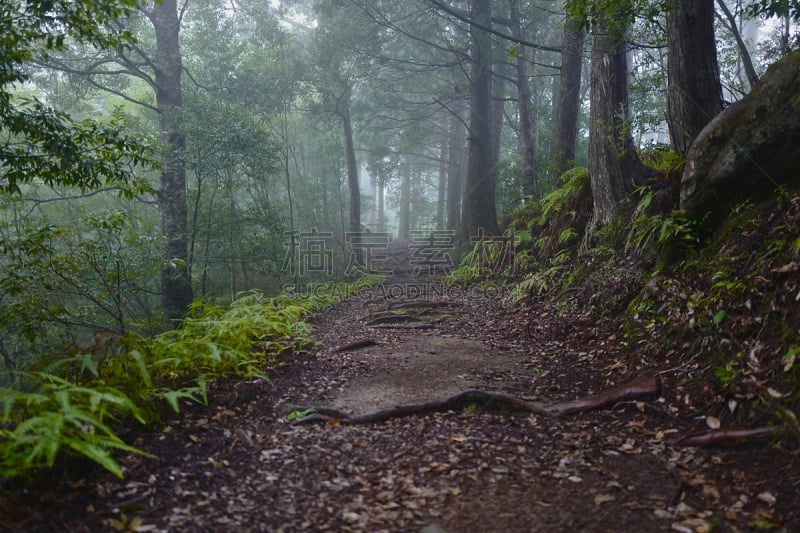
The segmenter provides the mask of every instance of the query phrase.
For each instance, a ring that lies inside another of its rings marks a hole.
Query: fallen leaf
[[[708,416],[706,419],[706,423],[710,429],[719,429],[721,425],[720,420],[717,418],[712,416]]]
[[[716,501],[720,499],[720,494],[719,490],[715,487],[711,485],[704,485],[702,491],[704,495],[712,497]]]
[[[763,492],[757,495],[757,499],[769,505],[774,505],[777,499],[775,495],[770,492]]]
[[[601,493],[602,494],[597,494],[594,498],[595,505],[599,505],[615,500],[615,496],[611,494]]]

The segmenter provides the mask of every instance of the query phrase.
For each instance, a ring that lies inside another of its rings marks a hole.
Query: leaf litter
[[[368,326],[361,317],[373,312],[362,299],[351,300],[316,318],[317,336],[324,344],[313,355],[296,358],[270,370],[271,381],[217,382],[210,387],[208,408],[190,407],[161,432],[133,434],[135,444],[159,459],[124,456],[125,482],[92,468],[70,481],[0,499],[0,524],[12,531],[471,531],[704,531],[778,527],[790,530],[800,526],[797,456],[786,450],[757,443],[716,448],[680,447],[670,441],[695,429],[714,430],[720,419],[695,412],[689,395],[667,379],[659,398],[622,402],[601,410],[561,419],[469,408],[391,420],[370,426],[348,426],[333,422],[320,426],[295,426],[286,419],[291,405],[327,405],[352,396],[352,390],[398,371],[405,383],[404,393],[421,401],[442,396],[465,385],[505,392],[536,401],[563,401],[591,395],[649,372],[654,364],[641,354],[621,353],[616,326],[576,312],[566,316],[545,302],[505,309],[497,300],[487,297],[447,302],[442,308],[457,310],[452,319],[425,322],[433,328],[416,330]],[[483,347],[465,360],[462,341],[452,341],[459,352],[449,378],[420,379],[434,372],[447,374],[449,354],[444,341],[434,359],[390,356],[412,336],[477,342]],[[414,311],[413,302],[399,301],[400,309]]]

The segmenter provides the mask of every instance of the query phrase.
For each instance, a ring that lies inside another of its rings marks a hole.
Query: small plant
[[[742,371],[737,368],[737,361],[732,360],[725,364],[715,367],[714,374],[725,389],[731,389],[735,384]],[[743,354],[739,353],[736,358],[741,358]]]
[[[6,476],[13,476],[22,474],[30,469],[53,466],[58,456],[65,450],[91,459],[119,477],[123,476],[122,469],[109,451],[118,450],[148,455],[140,450],[124,443],[108,423],[123,417],[133,417],[144,424],[145,420],[139,407],[119,389],[108,386],[85,387],[73,384],[57,376],[46,374],[33,374],[25,376],[35,384],[30,392],[22,392],[11,389],[0,389],[0,405],[2,409],[0,416],[0,456],[0,471]]]
[[[568,201],[581,191],[589,179],[589,174],[587,169],[582,167],[576,167],[566,172],[559,178],[563,185],[547,194],[540,202],[541,210],[536,222],[540,226],[546,224],[548,220],[559,215]]]
[[[700,242],[698,229],[703,225],[696,221],[688,219],[683,212],[675,210],[669,216],[659,215],[647,216],[647,210],[652,202],[654,191],[646,191],[634,212],[632,220],[632,227],[625,246],[626,251],[633,250],[640,253],[652,250],[661,253],[665,253],[676,247],[688,248]]]
[[[316,408],[312,407],[304,410],[294,410],[287,415],[286,419],[289,423],[306,417],[316,412]]]
[[[314,343],[306,317],[312,312],[334,304],[344,297],[380,279],[371,277],[348,286],[327,283],[304,295],[285,294],[272,299],[255,292],[243,294],[227,309],[206,301],[196,302],[180,328],[152,338],[129,335],[125,340],[126,351],[100,362],[91,353],[50,365],[50,371],[20,375],[17,387],[0,389],[0,476],[9,477],[23,475],[31,469],[53,466],[58,457],[67,452],[91,459],[119,477],[124,473],[112,454],[114,450],[149,455],[123,442],[114,429],[114,424],[133,419],[143,424],[159,422],[162,404],[178,413],[185,400],[205,404],[209,380],[223,376],[265,377],[264,368],[284,353],[300,353]]]

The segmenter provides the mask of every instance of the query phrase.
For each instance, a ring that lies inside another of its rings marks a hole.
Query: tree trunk
[[[505,79],[500,76],[492,76],[491,126],[491,138],[490,142],[491,148],[491,185],[492,196],[490,200],[493,205],[496,205],[496,186],[498,179],[498,173],[501,149],[503,121],[505,113]],[[502,67],[502,64],[498,61],[493,67],[499,71]]]
[[[386,231],[385,218],[384,193],[384,178],[382,174],[379,174],[377,178],[377,186],[376,190],[377,198],[377,227],[378,231],[382,232]]]
[[[671,0],[667,14],[668,44],[668,78],[667,113],[672,147],[678,153],[685,156],[695,138],[706,124],[722,110],[722,91],[719,79],[714,31],[714,0]]]
[[[411,161],[408,156],[404,156],[402,165],[401,174],[400,206],[399,213],[399,220],[398,239],[402,241],[410,240],[411,189],[412,169]]]
[[[614,31],[608,32],[604,16],[596,18],[594,42],[592,53],[589,169],[594,205],[594,212],[590,231],[599,224],[606,224],[616,215],[619,204],[628,200],[636,182],[643,182],[647,172],[636,151],[630,131],[628,116],[628,79],[627,56],[625,48],[625,28],[619,28],[622,24],[618,22]]]
[[[516,54],[516,80],[518,96],[519,134],[520,166],[520,176],[525,196],[532,198],[536,195],[536,143],[531,106],[531,92],[529,83],[528,64],[525,55],[525,49],[520,47]],[[520,18],[519,0],[511,0],[510,19],[510,29],[513,37],[521,40],[523,38]],[[532,55],[535,60],[536,49],[532,50]]]
[[[454,230],[461,226],[462,195],[465,152],[467,133],[464,122],[465,118],[465,108],[463,100],[457,100],[453,106],[449,127],[447,183],[447,229]]]
[[[436,229],[445,229],[445,212],[447,192],[447,182],[448,178],[447,173],[448,151],[448,135],[446,129],[442,135],[440,146],[438,177],[437,206]]]
[[[491,233],[497,230],[496,209],[494,202],[494,182],[492,178],[492,153],[491,116],[492,112],[490,58],[491,54],[491,40],[487,32],[473,25],[470,29],[472,38],[471,57],[471,66],[470,125],[468,163],[463,211],[464,237],[477,235],[480,229]],[[472,20],[484,26],[489,26],[491,19],[491,0],[474,0],[472,10]]]
[[[570,17],[565,22],[563,39],[559,89],[557,103],[553,142],[553,182],[573,165],[576,152],[576,140],[580,110],[581,97],[580,93],[585,35],[584,30],[576,25],[574,20]]]
[[[225,166],[226,186],[229,200],[228,207],[229,211],[228,230],[228,244],[229,257],[228,257],[230,272],[230,286],[231,302],[235,299],[239,289],[237,277],[236,258],[240,237],[238,230],[239,222],[235,199],[233,179],[234,174],[233,169],[229,164]]]
[[[347,167],[347,171],[349,195],[349,231],[356,233],[361,231],[360,189],[359,182],[358,169],[354,146],[352,126],[350,118],[349,100],[344,102],[344,106],[340,111],[343,125]]]
[[[151,17],[156,37],[156,66],[155,72],[156,94],[156,104],[159,111],[159,124],[161,140],[167,148],[160,176],[158,196],[161,231],[164,239],[161,278],[163,309],[167,319],[181,319],[192,302],[192,290],[189,272],[187,240],[187,207],[185,161],[185,138],[180,128],[180,118],[182,103],[181,81],[182,63],[179,45],[180,22],[178,16],[176,0],[165,0],[154,3]]]

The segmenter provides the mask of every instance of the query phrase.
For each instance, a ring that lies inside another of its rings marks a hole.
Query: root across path
[[[506,394],[479,390],[466,390],[442,399],[423,403],[393,407],[358,416],[354,416],[334,408],[309,406],[294,409],[311,413],[294,421],[295,425],[314,422],[333,422],[350,425],[380,423],[394,418],[460,409],[470,406],[478,406],[483,409],[498,411],[518,411],[547,416],[560,416],[592,410],[623,401],[636,399],[657,394],[661,391],[661,381],[657,378],[647,378],[625,384],[584,399],[549,404],[529,402]]]

